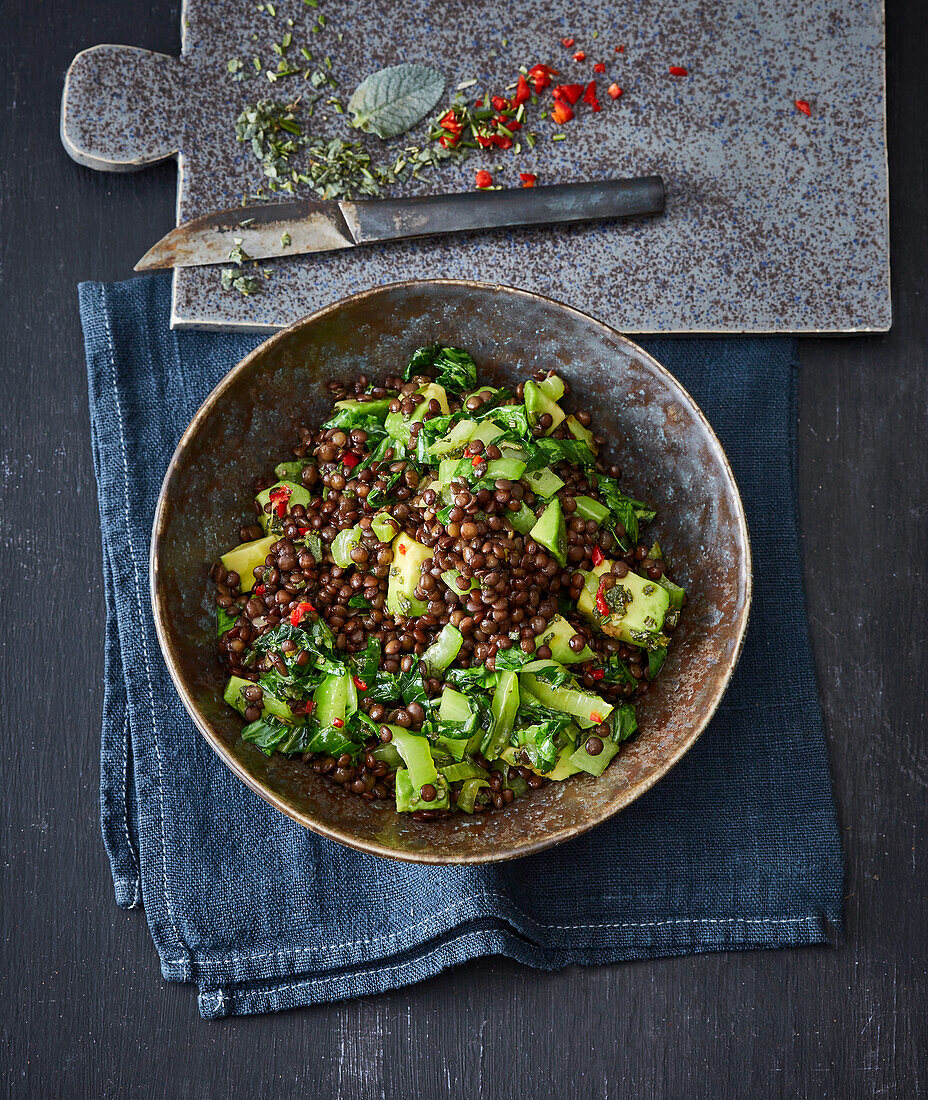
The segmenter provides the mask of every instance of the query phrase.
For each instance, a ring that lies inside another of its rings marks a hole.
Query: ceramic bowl
[[[155,518],[151,562],[153,610],[164,656],[184,705],[199,730],[230,770],[277,809],[324,837],[379,856],[426,863],[486,863],[525,855],[569,839],[609,819],[664,776],[701,735],[727,687],[742,647],[751,597],[751,557],[743,507],[729,463],[713,430],[689,394],[661,365],[632,341],[579,311],[536,294],[498,285],[456,281],[411,281],[372,289],[336,302],[270,337],[228,373],[203,404],[179,443],[164,480]],[[653,503],[659,513],[653,529],[689,599],[663,671],[638,708],[640,731],[598,779],[581,775],[525,795],[504,811],[420,824],[383,802],[370,802],[351,795],[299,762],[276,754],[270,758],[239,738],[243,720],[222,701],[224,677],[217,658],[210,564],[231,544],[250,509],[252,481],[288,455],[301,423],[319,423],[331,405],[324,383],[365,373],[373,379],[403,369],[413,348],[436,343],[465,347],[475,357],[483,380],[512,385],[538,368],[553,369],[570,381],[572,407],[591,411],[630,492]]]

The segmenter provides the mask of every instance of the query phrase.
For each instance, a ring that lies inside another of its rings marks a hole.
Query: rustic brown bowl
[[[277,809],[325,837],[380,856],[425,863],[485,863],[527,855],[575,836],[612,817],[662,777],[696,741],[717,707],[738,659],[747,624],[751,594],[751,557],[744,512],[733,475],[719,441],[692,398],[660,364],[628,339],[577,310],[535,294],[498,285],[457,281],[411,281],[373,289],[337,302],[272,336],[233,369],[210,394],[181,439],[165,477],[155,516],[151,557],[152,602],[160,644],[180,697],[199,730],[231,770]],[[505,812],[420,824],[386,804],[366,802],[282,755],[269,758],[240,738],[241,719],[221,701],[224,678],[217,659],[210,565],[230,544],[249,509],[252,481],[286,456],[300,424],[318,422],[330,405],[324,382],[365,373],[374,378],[401,369],[416,346],[438,343],[467,347],[487,379],[512,384],[539,368],[554,368],[571,383],[573,407],[589,410],[611,446],[628,488],[660,509],[654,528],[677,577],[688,589],[688,603],[662,674],[639,707],[640,734],[622,750],[600,779],[580,775],[523,797]]]

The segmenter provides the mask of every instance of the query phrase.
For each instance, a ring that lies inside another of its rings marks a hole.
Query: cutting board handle
[[[133,171],[174,155],[180,150],[183,131],[183,103],[186,72],[184,62],[178,58],[124,45],[98,45],[82,52],[74,58],[66,75],[62,99],[60,129],[62,142],[69,155],[79,163],[101,171]]]

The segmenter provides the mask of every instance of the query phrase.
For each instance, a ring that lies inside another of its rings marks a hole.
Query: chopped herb
[[[285,248],[289,247],[291,243],[291,236],[289,232],[285,231],[281,236],[281,246]]]

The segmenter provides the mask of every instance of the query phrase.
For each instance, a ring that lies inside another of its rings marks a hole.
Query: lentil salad
[[[397,810],[431,822],[456,811],[479,813],[503,809],[524,793],[581,772],[599,777],[637,727],[635,705],[659,672],[685,602],[685,590],[671,580],[659,544],[643,542],[642,530],[656,515],[649,505],[622,492],[618,467],[606,463],[587,411],[565,412],[570,386],[553,371],[540,371],[513,390],[478,383],[476,363],[463,349],[438,346],[416,350],[402,376],[329,383],[333,413],[319,428],[303,427],[291,457],[256,484],[255,521],[240,528],[241,542],[215,564],[220,658],[230,675],[224,697],[246,720],[241,736],[268,754],[283,752],[364,799],[394,799]]]

